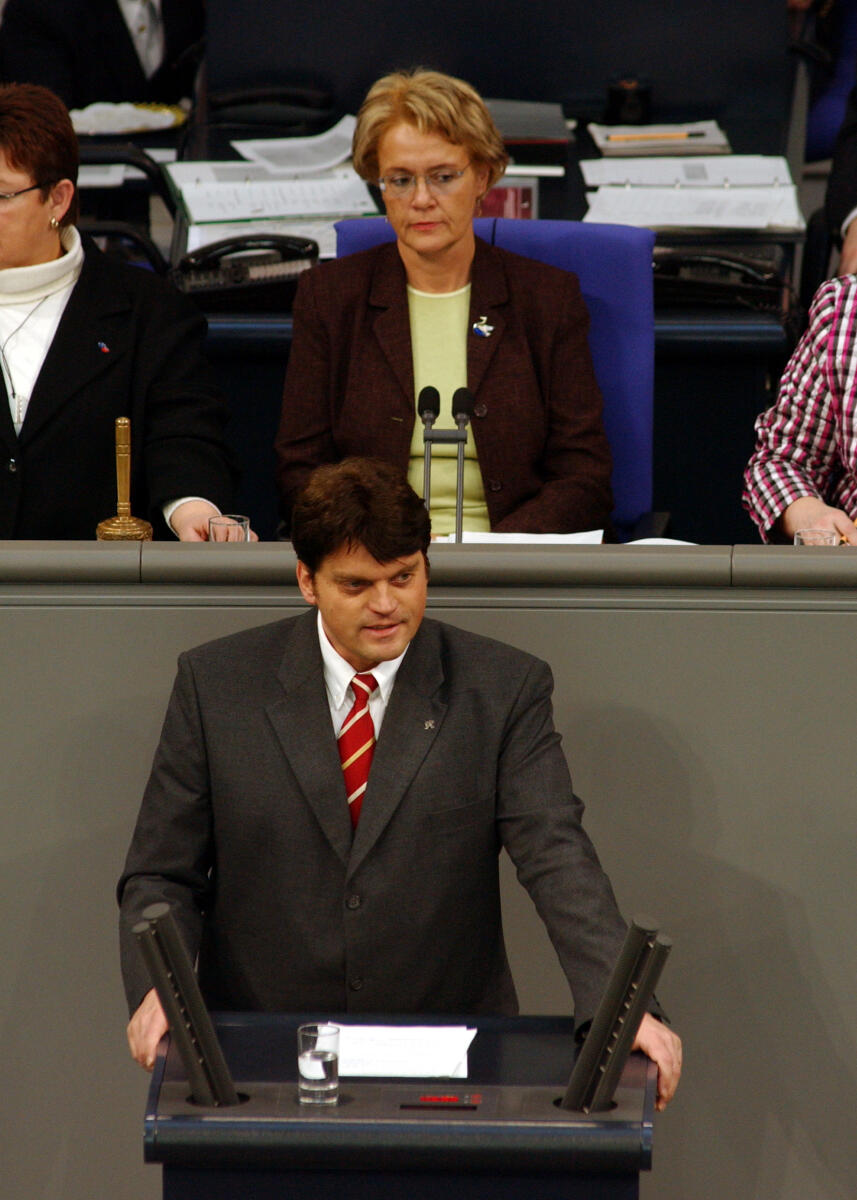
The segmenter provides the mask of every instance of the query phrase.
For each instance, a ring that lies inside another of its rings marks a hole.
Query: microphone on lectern
[[[417,409],[424,426],[424,502],[426,508],[430,513],[431,454],[432,439],[431,432],[433,425],[439,414],[440,408],[440,398],[438,390],[432,386],[426,386],[421,389],[417,399]]]
[[[467,434],[467,426],[473,414],[474,406],[473,398],[468,388],[460,387],[454,392],[452,400],[452,413],[458,429],[456,507],[455,542],[462,543],[463,511],[463,495],[464,453]]]

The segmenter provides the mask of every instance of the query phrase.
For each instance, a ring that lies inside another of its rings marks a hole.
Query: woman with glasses
[[[279,488],[286,525],[294,498],[315,466],[351,455],[371,455],[401,466],[420,495],[423,491],[423,426],[416,414],[416,399],[426,385],[440,391],[441,414],[434,427],[452,426],[451,397],[460,386],[469,386],[475,401],[464,461],[464,529],[479,531],[565,532],[608,527],[611,508],[610,458],[587,341],[588,317],[575,275],[489,246],[474,236],[473,221],[484,196],[502,175],[509,158],[484,102],[469,84],[434,71],[386,75],[371,88],[360,110],[353,141],[353,166],[365,180],[379,185],[396,242],[318,266],[303,275],[294,307],[294,332],[277,443]],[[432,448],[431,511],[434,532],[444,534],[454,529],[457,449],[452,445]]]
[[[98,522],[116,514],[115,419],[124,415],[131,420],[131,512],[152,521],[158,533],[195,541],[207,539],[208,517],[231,507],[233,473],[223,437],[228,412],[202,356],[205,321],[187,300],[148,271],[109,259],[91,243],[83,244],[74,223],[76,215],[77,141],[65,106],[51,91],[37,85],[0,85],[0,377],[5,394],[0,396],[0,539],[94,539]]]

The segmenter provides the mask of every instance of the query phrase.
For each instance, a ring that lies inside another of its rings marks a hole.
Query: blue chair
[[[806,162],[817,162],[830,158],[833,153],[836,138],[844,119],[848,96],[857,79],[857,0],[837,0],[837,10],[839,15],[838,42],[835,48],[835,56],[826,81],[812,101],[807,117],[806,140],[803,156]],[[811,13],[806,25],[811,26],[812,18]],[[809,37],[811,42],[813,33],[809,28]]]
[[[589,340],[595,371],[604,400],[604,422],[613,458],[614,525],[621,539],[663,532],[667,518],[652,515],[654,335],[652,253],[654,234],[648,230],[623,226],[591,224],[559,220],[542,221],[478,218],[474,224],[477,235],[497,246],[577,273],[591,320]],[[338,257],[394,239],[393,229],[382,217],[341,221],[336,225]]]

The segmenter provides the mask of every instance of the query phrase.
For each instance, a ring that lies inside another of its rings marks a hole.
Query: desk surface
[[[588,209],[586,189],[579,164],[583,160],[602,157],[582,124],[571,136],[565,174],[562,178],[544,177],[539,179],[538,216],[543,219],[581,220]],[[235,161],[241,157],[232,145],[234,140],[281,136],[282,131],[273,127],[249,126],[195,127],[184,148],[181,156],[185,159]],[[704,242],[720,246],[739,245],[756,247],[789,245],[803,240],[803,232],[770,232],[755,230],[700,230],[657,230],[659,244],[670,245]],[[735,154],[783,154],[785,149],[782,136],[774,133],[765,122],[744,120],[731,123],[727,131]],[[174,242],[173,258],[182,253],[186,242],[186,231],[180,227]],[[381,194],[373,188],[373,195],[380,213],[383,209]],[[514,175],[507,181],[514,184]]]
[[[160,1054],[153,1075],[145,1121],[145,1159],[174,1166],[204,1165],[383,1170],[409,1169],[480,1170],[527,1168],[576,1174],[604,1170],[632,1173],[650,1167],[656,1069],[644,1056],[634,1054],[627,1064],[611,1112],[590,1116],[563,1110],[554,1103],[563,1093],[574,1062],[573,1019],[555,1017],[491,1018],[350,1016],[342,1019],[350,1023],[467,1024],[478,1029],[468,1055],[468,1079],[454,1082],[433,1080],[340,1080],[340,1104],[334,1108],[311,1110],[297,1102],[295,1029],[305,1017],[283,1014],[236,1014],[217,1018],[217,1030],[238,1091],[248,1098],[240,1106],[226,1109],[201,1108],[188,1101],[186,1077],[176,1050]],[[470,1096],[474,1110],[412,1111],[421,1094],[441,1088]]]

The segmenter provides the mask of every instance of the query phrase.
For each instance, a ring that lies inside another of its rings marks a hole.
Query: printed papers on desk
[[[587,128],[596,146],[605,156],[676,155],[696,155],[729,154],[730,148],[728,140],[716,121],[710,120],[684,124],[638,125],[602,125],[590,123]]]
[[[585,222],[616,223],[659,229],[672,228],[711,228],[799,231],[805,227],[788,165],[780,156],[732,155],[709,158],[694,157],[593,160],[580,163],[586,185],[598,189],[589,199]]]
[[[343,163],[350,157],[356,118],[352,115],[344,115],[337,124],[320,134],[311,136],[268,139],[236,140],[232,142],[233,148],[246,159],[263,164],[272,172],[286,172],[296,175],[325,171]]]
[[[229,221],[248,221],[296,217],[329,217],[356,216],[378,212],[366,185],[353,171],[344,169],[334,174],[297,178],[278,178],[267,172],[265,178],[251,177],[248,171],[233,181],[188,182],[181,187],[181,201],[189,221],[193,224]],[[219,171],[225,164],[213,164]]]
[[[468,1050],[477,1030],[463,1026],[385,1026],[340,1024],[340,1047],[339,1076],[427,1078],[468,1078]]]
[[[262,139],[232,143],[246,157],[240,161],[180,162],[166,167],[172,188],[188,219],[187,249],[192,250],[216,240],[245,233],[272,232],[308,236],[319,243],[322,258],[335,254],[334,221],[343,217],[376,214],[378,210],[365,183],[343,161],[349,154],[355,117],[346,117],[323,134],[308,138]]]

